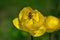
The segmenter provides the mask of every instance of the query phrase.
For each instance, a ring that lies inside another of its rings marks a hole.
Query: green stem
[[[58,40],[58,33],[56,32],[52,33],[49,33],[49,40]]]
[[[33,40],[33,36],[31,36],[31,40]]]
[[[49,40],[51,40],[51,33],[49,33]]]

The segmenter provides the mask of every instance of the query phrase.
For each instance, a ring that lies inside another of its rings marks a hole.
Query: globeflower
[[[39,11],[35,9],[34,11],[31,7],[25,7],[20,11],[19,16],[20,17],[18,17],[14,19],[13,18],[13,23],[17,29],[25,31],[29,33],[33,36],[35,37],[42,36],[46,31],[46,29],[44,25],[43,26],[45,18],[44,17]]]
[[[51,33],[52,32],[57,31],[59,26],[58,27],[59,23],[59,19],[57,17],[51,16],[47,16],[49,17],[46,17],[45,25],[47,30],[47,32]]]

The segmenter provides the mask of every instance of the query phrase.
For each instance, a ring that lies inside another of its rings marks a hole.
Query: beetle
[[[31,19],[33,15],[32,14],[30,11],[28,15],[29,19]]]

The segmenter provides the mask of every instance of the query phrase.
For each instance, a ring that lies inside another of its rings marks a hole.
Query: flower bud
[[[47,18],[46,16],[46,20],[45,25],[48,33],[49,32],[53,32],[57,30],[58,29],[59,19],[53,16],[48,16]]]

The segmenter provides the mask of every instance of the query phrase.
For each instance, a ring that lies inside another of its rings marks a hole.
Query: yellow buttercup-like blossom
[[[47,18],[46,16],[46,20],[45,25],[48,33],[49,31],[49,33],[52,32],[53,32],[57,30],[59,26],[58,27],[59,21],[59,19],[53,16],[48,16]]]
[[[34,11],[33,9],[29,7],[26,7],[22,9],[19,14],[19,17],[18,17],[13,20],[13,24],[16,25],[14,26],[20,30],[22,30],[30,33],[32,36],[37,37],[43,35],[46,31],[46,29],[43,24],[45,19],[43,15],[37,10],[35,9]]]

